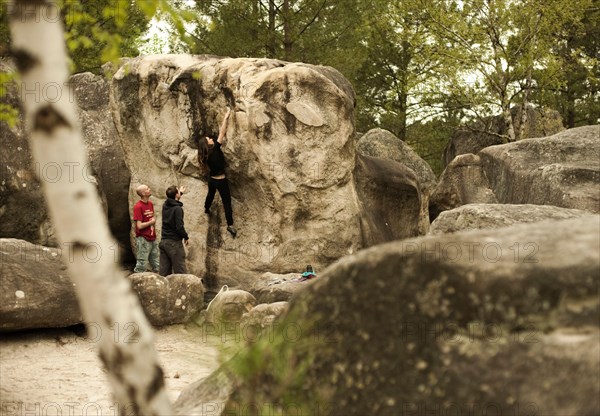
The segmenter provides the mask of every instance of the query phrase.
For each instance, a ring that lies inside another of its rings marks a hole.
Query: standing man
[[[158,245],[156,241],[154,210],[152,202],[148,200],[152,194],[150,188],[146,185],[141,185],[136,189],[136,193],[140,196],[140,200],[134,205],[133,212],[133,218],[135,222],[135,229],[137,253],[137,260],[134,273],[140,273],[146,271],[147,262],[149,261],[153,272],[159,272],[159,254]]]
[[[172,274],[183,274],[187,273],[185,262],[186,256],[183,241],[187,247],[189,241],[189,237],[184,226],[184,220],[183,203],[179,201],[185,190],[184,185],[179,189],[175,186],[170,186],[166,191],[167,199],[163,205],[162,212],[162,228],[161,241],[159,245],[160,253],[160,275],[165,276]]]

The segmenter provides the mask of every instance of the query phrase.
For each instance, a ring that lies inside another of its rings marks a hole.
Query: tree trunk
[[[515,140],[520,140],[524,138],[525,134],[525,130],[528,120],[528,113],[529,97],[531,88],[532,80],[532,66],[529,66],[525,87],[524,96],[520,111],[520,121],[519,130]]]
[[[168,415],[173,414],[164,386],[163,374],[153,344],[153,333],[123,271],[119,268],[117,256],[118,246],[112,237],[94,185],[87,178],[85,170],[88,163],[74,104],[67,83],[69,75],[63,29],[59,19],[52,19],[56,14],[56,4],[46,0],[15,0],[9,11],[13,53],[21,76],[20,86],[30,144],[34,161],[42,166],[52,165],[61,167],[63,173],[58,180],[50,180],[40,177],[47,204],[69,273],[75,285],[78,299],[85,320],[99,340],[96,345],[101,360],[106,368],[115,398],[123,413],[141,415]],[[32,92],[45,91],[49,88],[59,89],[60,97],[51,101]]]
[[[503,106],[502,104],[503,112],[503,118],[505,125],[505,136],[508,142],[515,142],[515,134],[513,121],[511,113],[510,102],[503,99]]]
[[[290,23],[291,19],[290,10],[290,3],[289,5],[290,0],[284,0],[283,7],[283,14],[284,24],[283,28],[284,32],[284,60],[291,61],[292,57],[292,47],[291,32]]]
[[[399,122],[398,137],[403,141],[405,141],[407,136],[407,108],[408,94],[404,91],[400,93],[399,92],[398,97]]]
[[[269,8],[268,25],[267,58],[276,58],[276,15],[275,0],[269,0]]]

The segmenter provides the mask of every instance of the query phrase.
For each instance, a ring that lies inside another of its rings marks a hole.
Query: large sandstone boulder
[[[55,327],[64,327],[84,322],[80,311],[73,283],[68,276],[63,256],[69,256],[69,251],[52,248],[32,244],[23,240],[0,238],[0,331]]]
[[[250,376],[254,384],[239,381],[223,412],[251,403],[269,403],[285,407],[286,403],[303,403],[332,415],[394,415],[434,408],[449,414],[490,414],[513,414],[528,409],[538,414],[598,414],[600,410],[599,388],[600,344],[599,311],[600,216],[592,215],[576,219],[525,224],[493,230],[482,230],[393,242],[364,250],[341,260],[327,270],[301,296],[292,299],[288,315],[301,329],[307,343],[315,333],[326,334],[326,343],[314,342],[312,359],[300,352],[301,340],[296,339],[293,347],[283,343],[268,352],[275,358],[280,348],[291,354],[297,369],[308,369],[303,379],[283,392],[277,389],[276,376],[285,370],[274,365]],[[526,244],[535,245],[535,252],[526,254],[519,251]]]
[[[598,158],[600,151],[600,125],[574,128],[546,138],[527,139],[505,145],[489,147],[479,152],[482,167],[489,181],[490,186],[499,203],[551,205],[585,210],[596,213],[600,212],[600,166]]]
[[[255,278],[265,272],[288,273],[297,270],[298,265],[312,264],[318,269],[361,247],[358,203],[352,174],[355,162],[353,113],[355,98],[351,85],[333,68],[263,59],[233,59],[208,56],[164,55],[132,59],[114,75],[111,88],[111,103],[114,119],[132,176],[130,207],[139,199],[132,190],[140,183],[147,183],[154,191],[153,201],[159,214],[166,189],[170,184],[185,185],[190,192],[183,197],[186,227],[191,237],[187,260],[190,273],[204,277],[209,287],[217,288],[224,284],[249,288]],[[227,160],[235,223],[238,229],[237,239],[233,239],[226,231],[224,214],[218,195],[209,218],[202,211],[207,189],[206,180],[199,171],[194,133],[216,135],[227,106],[232,108],[227,144],[223,149]]]
[[[521,223],[533,223],[551,219],[556,220],[576,218],[590,214],[584,210],[569,209],[551,206],[535,205],[489,204],[467,204],[454,209],[442,212],[431,225],[428,234],[433,235],[447,234],[465,230],[488,229],[505,227]]]
[[[502,116],[493,116],[477,122],[469,126],[464,126],[456,130],[453,136],[447,144],[444,150],[444,163],[446,167],[456,156],[469,153],[476,154],[481,150],[489,146],[498,145],[503,143],[502,135],[505,131],[505,124]],[[561,117],[557,111],[543,108],[535,108],[529,105],[527,108],[527,122],[524,133],[524,138],[534,138],[550,136],[564,130]],[[511,109],[511,113],[516,130],[520,128],[520,121],[519,114],[520,106],[516,106]]]
[[[460,206],[472,203],[489,204],[493,204],[498,202],[497,198],[489,187],[489,183],[483,170],[480,157],[472,154],[458,155],[454,160],[453,159],[443,172],[438,183],[431,196],[429,202],[429,217],[432,222],[444,211],[453,209]]]
[[[204,287],[200,278],[190,274],[175,274],[164,277],[154,273],[145,272],[128,275],[133,289],[137,294],[143,309],[150,323],[156,326],[172,325],[189,321],[204,305]]]

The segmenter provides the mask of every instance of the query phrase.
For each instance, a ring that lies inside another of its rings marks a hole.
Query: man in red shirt
[[[145,272],[147,264],[149,261],[153,272],[159,273],[159,249],[156,240],[154,210],[152,202],[148,200],[152,194],[150,188],[146,185],[141,185],[135,190],[141,199],[133,206],[133,219],[135,223],[135,228],[137,255],[137,262],[133,273],[138,273]]]

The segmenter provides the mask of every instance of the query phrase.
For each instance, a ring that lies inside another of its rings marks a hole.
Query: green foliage
[[[0,56],[6,56],[8,53],[8,47],[10,44],[10,32],[8,22],[8,10],[6,1],[1,1],[0,4]]]
[[[147,28],[151,14],[147,14],[149,4],[154,4],[154,1],[97,0],[61,0],[61,9],[66,31],[66,43],[69,50],[74,72],[83,72],[88,71],[100,74],[102,64],[109,61],[115,61],[124,56],[138,56],[138,51],[135,45],[135,41]]]
[[[443,152],[448,141],[459,124],[458,120],[450,120],[434,119],[430,121],[413,123],[408,127],[406,143],[410,145],[417,154],[429,164],[436,176],[440,175],[444,169]]]
[[[5,101],[5,97],[7,94],[8,90],[11,86],[15,87],[13,83],[17,80],[17,74],[14,72],[6,72],[0,71],[0,122],[6,122],[10,128],[14,128],[16,126],[19,119],[19,110],[11,103]]]
[[[317,409],[325,409],[325,399],[316,391],[309,388],[312,368],[316,355],[322,350],[325,337],[319,336],[307,319],[296,320],[288,315],[283,321],[277,321],[271,326],[267,326],[253,338],[254,342],[244,346],[227,364],[227,370],[238,380],[236,392],[227,405],[226,413],[248,414],[248,409],[253,409],[257,415],[279,415],[290,414],[293,408],[293,414],[314,414]]]
[[[598,0],[580,1],[575,11],[580,13],[568,21],[557,25],[555,29],[556,35],[553,42],[549,47],[553,60],[554,66],[547,65],[539,69],[537,77],[541,79],[555,73],[560,81],[554,85],[542,85],[534,91],[535,100],[543,105],[556,109],[561,113],[565,126],[569,128],[584,125],[600,123],[600,56],[598,52],[600,48],[600,5]]]
[[[408,0],[403,2],[381,1],[373,5],[379,7],[374,12],[371,23],[364,30],[367,55],[361,66],[356,84],[359,96],[363,99],[360,111],[366,119],[394,132],[400,139],[405,140],[408,125],[431,117],[436,113],[429,108],[442,93],[443,83],[438,82],[438,72],[445,64],[446,59],[443,48],[434,43],[430,27],[430,17],[418,0]]]
[[[360,17],[360,5],[365,2],[354,0],[348,0],[344,2],[335,2],[319,0],[232,0],[221,2],[206,0],[196,1],[198,11],[203,18],[199,22],[195,35],[194,53],[205,53],[236,57],[264,57],[320,64],[333,53],[337,59],[342,51],[340,48],[352,34],[354,25],[358,24]]]
[[[180,0],[59,0],[67,32],[66,39],[75,71],[99,72],[101,64],[126,56],[136,56],[141,46],[148,50],[169,49],[173,52],[204,53],[235,57],[263,57],[333,66],[350,80],[357,92],[356,123],[359,132],[382,126],[409,143],[437,169],[429,155],[441,148],[439,135],[458,123],[507,112],[512,105],[529,103],[559,109],[567,127],[600,122],[600,61],[598,40],[600,36],[600,0],[576,0],[566,3],[562,0],[472,0],[465,2],[450,0],[345,0],[197,0],[193,3]],[[142,45],[140,38],[153,17],[167,23],[165,32]],[[10,38],[7,24],[0,26],[0,45],[7,45]],[[517,139],[522,132],[506,129],[507,140]],[[2,2],[0,17],[6,22],[6,2]]]
[[[0,102],[0,122],[6,122],[10,128],[14,128],[17,124],[18,116],[19,118],[19,113],[18,109],[13,106],[12,105]]]

